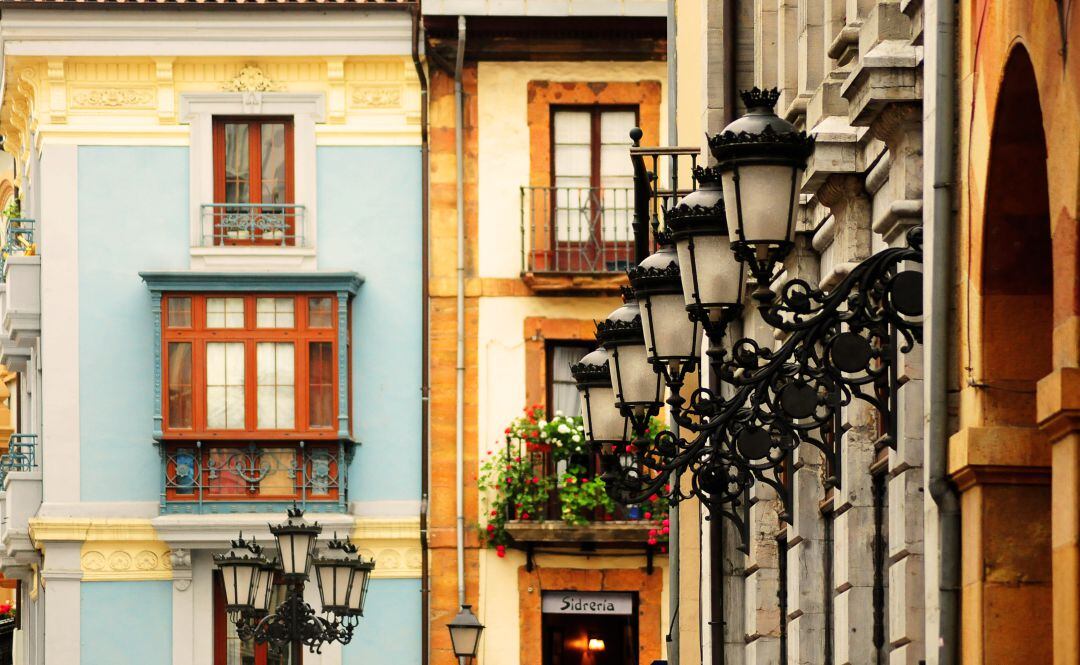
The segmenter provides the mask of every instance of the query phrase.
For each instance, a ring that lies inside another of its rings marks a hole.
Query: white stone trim
[[[80,628],[81,624],[81,543],[54,542],[49,544],[41,572],[44,599],[44,628],[59,631],[63,637],[46,640],[44,647],[44,665],[79,665],[81,656]]]
[[[251,271],[312,270],[316,268],[315,242],[317,238],[316,123],[325,122],[325,94],[319,93],[250,92],[223,92],[219,93],[181,93],[179,121],[190,124],[190,229],[191,269],[196,270],[230,270]],[[201,205],[214,202],[213,161],[213,116],[291,116],[294,121],[294,203],[304,206],[304,247],[200,247],[203,237],[212,233],[209,223],[202,220]]]
[[[68,57],[87,56],[152,56],[239,57],[322,56],[409,55],[411,51],[411,17],[408,11],[364,10],[356,7],[346,11],[193,12],[188,10],[123,11],[103,13],[95,9],[5,9],[0,34],[7,55]]]
[[[43,481],[43,501],[80,502],[80,433],[79,307],[77,195],[78,189],[78,147],[73,145],[45,147],[41,158],[49,167],[41,172],[39,183],[41,207],[37,235],[41,257],[41,315],[42,383],[50,386],[50,390],[37,393],[42,405],[42,423],[39,460],[43,469],[48,469]]]

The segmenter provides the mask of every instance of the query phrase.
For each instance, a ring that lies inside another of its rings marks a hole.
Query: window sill
[[[316,267],[316,250],[311,247],[279,247],[231,245],[215,247],[191,247],[191,270],[226,271],[232,270],[257,272],[264,271],[314,271]]]

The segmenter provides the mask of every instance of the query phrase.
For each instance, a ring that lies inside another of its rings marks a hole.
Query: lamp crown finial
[[[752,109],[757,108],[769,110],[773,110],[780,97],[780,93],[777,88],[763,89],[756,87],[746,90],[740,91],[740,95],[747,109]]]

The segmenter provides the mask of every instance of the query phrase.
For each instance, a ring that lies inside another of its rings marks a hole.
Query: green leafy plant
[[[570,467],[562,474],[558,486],[558,490],[561,507],[561,516],[564,522],[571,525],[583,525],[589,523],[594,512],[599,508],[610,514],[614,512],[615,504],[607,492],[604,481],[598,477],[589,478],[585,467],[575,465]]]
[[[498,550],[499,556],[503,556],[508,538],[505,528],[506,522],[512,517],[524,520],[540,519],[553,486],[552,479],[543,473],[542,458],[538,455],[529,454],[511,457],[505,454],[490,454],[480,467],[479,484],[485,492],[483,498],[488,515],[486,526],[480,531],[484,541]]]

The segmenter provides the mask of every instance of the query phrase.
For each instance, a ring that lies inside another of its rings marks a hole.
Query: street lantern
[[[479,639],[484,627],[476,616],[471,610],[471,605],[463,604],[459,613],[448,625],[453,649],[456,657],[461,658],[474,658],[478,652]]]
[[[362,600],[367,580],[367,571],[363,570],[364,561],[357,553],[357,548],[346,539],[342,541],[335,538],[329,542],[326,550],[313,560],[317,583],[324,612],[331,612],[340,616],[362,615]],[[349,601],[353,597],[357,598],[357,606],[355,610]]]
[[[701,328],[697,321],[688,317],[685,306],[679,259],[674,246],[665,244],[628,272],[629,281],[640,306],[643,334],[649,361],[670,386],[680,385],[686,374],[693,372],[697,365]]]
[[[625,442],[630,436],[628,421],[615,403],[615,399],[609,366],[610,358],[609,352],[601,347],[589,353],[570,368],[580,394],[584,430],[586,440],[594,450],[600,451]]]
[[[323,551],[315,555],[316,536],[323,530],[318,524],[309,524],[303,518],[303,510],[294,505],[285,524],[269,527],[279,543],[281,560],[271,560],[264,556],[261,547],[240,537],[227,552],[215,555],[214,559],[223,576],[226,589],[226,608],[241,640],[270,645],[277,652],[289,650],[293,662],[300,662],[303,646],[316,653],[326,643],[349,644],[363,611],[370,576],[375,564],[374,559],[365,561],[347,537],[344,541],[334,538]],[[304,599],[308,568],[315,566],[316,580],[322,604],[322,617]],[[284,597],[276,608],[270,608],[277,589],[284,589]]]
[[[642,427],[649,416],[655,415],[662,403],[661,398],[662,383],[660,375],[653,370],[648,358],[639,305],[630,289],[624,289],[624,304],[611,313],[605,321],[597,323],[597,339],[610,354],[609,366],[615,402],[624,415],[631,418],[635,427]]]
[[[709,138],[709,145],[721,176],[727,221],[735,239],[732,245],[739,259],[748,263],[758,285],[757,296],[762,296],[772,279],[774,264],[782,262],[793,246],[799,190],[803,171],[813,146],[812,138],[775,114],[774,107],[779,98],[779,91],[754,88],[741,93],[747,112],[731,123],[720,133]]]
[[[685,306],[691,318],[702,323],[713,342],[718,342],[725,325],[741,311],[746,278],[745,264],[736,259],[732,253],[719,170],[709,167],[697,167],[694,174],[698,187],[666,212],[665,219],[666,229],[677,251]]]
[[[222,574],[225,590],[227,612],[239,612],[252,609],[256,602],[256,591],[261,570],[266,563],[262,550],[253,540],[249,542],[244,540],[241,533],[239,538],[231,543],[231,548],[228,552],[214,556],[215,561]]]
[[[307,523],[303,516],[303,510],[294,507],[287,512],[287,521],[277,526],[271,526],[270,531],[277,540],[281,558],[282,572],[287,583],[306,579],[315,548],[317,535],[321,533],[322,527],[316,523]]]

